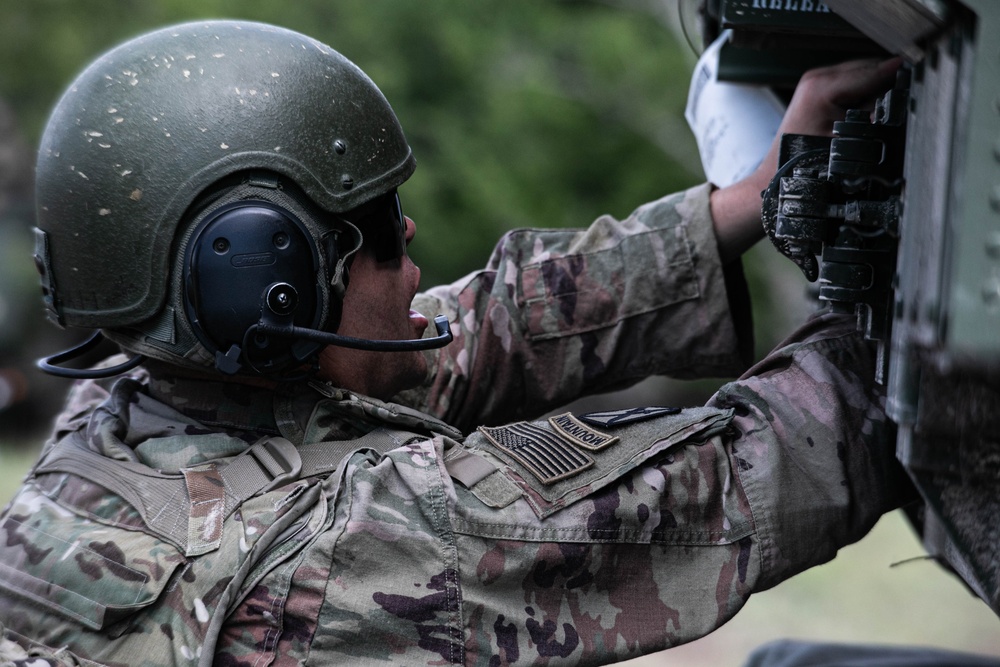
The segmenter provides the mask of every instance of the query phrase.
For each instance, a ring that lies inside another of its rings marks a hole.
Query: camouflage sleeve
[[[730,454],[753,511],[759,539],[762,574],[758,589],[768,588],[804,569],[833,559],[838,548],[864,537],[882,513],[910,498],[913,491],[895,457],[895,429],[884,413],[884,388],[874,382],[875,356],[871,345],[860,338],[854,317],[830,314],[811,320],[776,351],[749,370],[742,378],[721,388],[709,405],[736,410],[732,425],[737,435]]]
[[[584,395],[624,387],[648,376],[662,374],[681,378],[735,376],[746,367],[751,342],[748,315],[733,316],[730,306],[749,302],[739,262],[724,269],[719,260],[708,204],[709,188],[706,184],[644,205],[622,222],[604,215],[585,230],[520,230],[508,233],[498,244],[486,268],[454,283],[417,296],[413,306],[428,316],[446,313],[457,336],[453,344],[430,354],[427,386],[403,396],[400,401],[436,415],[465,431],[481,423],[498,423],[537,415]]]

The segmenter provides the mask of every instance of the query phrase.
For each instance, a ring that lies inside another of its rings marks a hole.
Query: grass
[[[32,444],[10,443],[0,441],[0,507],[5,506],[20,486],[23,477],[37,457],[39,448]]]

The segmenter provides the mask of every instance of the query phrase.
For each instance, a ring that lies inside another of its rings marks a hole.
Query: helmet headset
[[[213,357],[216,370],[229,375],[244,373],[271,377],[284,376],[308,364],[325,344],[374,351],[413,351],[439,348],[454,339],[445,316],[435,318],[436,336],[409,340],[375,340],[341,336],[321,329],[323,292],[316,278],[324,267],[334,267],[330,285],[336,298],[331,300],[326,327],[335,330],[340,323],[340,305],[349,280],[349,264],[364,242],[379,262],[398,260],[406,252],[405,223],[397,191],[392,191],[335,220],[337,224],[317,234],[317,225],[303,223],[320,215],[293,187],[265,174],[250,174],[238,186],[222,186],[227,195],[210,197],[211,203],[196,213],[184,251],[181,275],[185,316],[198,340]],[[99,331],[81,346],[38,360],[38,366],[47,373],[68,378],[110,377],[136,367],[145,359],[141,354],[116,367],[80,370],[59,366],[97,346],[102,337]],[[295,214],[293,202],[312,210],[309,216]]]

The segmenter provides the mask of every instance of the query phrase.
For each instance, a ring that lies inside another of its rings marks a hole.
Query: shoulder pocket
[[[525,313],[528,336],[537,340],[559,337],[609,327],[625,318],[659,309],[674,303],[699,297],[699,288],[685,228],[678,226],[665,230],[653,231],[626,237],[617,245],[597,252],[560,257],[525,266],[519,280],[518,300]],[[677,238],[667,239],[667,234],[674,234]]]
[[[595,437],[582,432],[567,434],[549,422],[519,423],[493,429],[481,429],[467,437],[466,447],[500,462],[538,517],[544,518],[563,508],[616,481],[646,461],[681,443],[703,441],[722,432],[732,420],[732,411],[709,408],[692,408],[646,421],[605,429],[594,429]],[[608,444],[596,442],[603,435],[613,436],[614,442]],[[583,442],[573,443],[573,436]],[[595,449],[589,445],[601,445]]]

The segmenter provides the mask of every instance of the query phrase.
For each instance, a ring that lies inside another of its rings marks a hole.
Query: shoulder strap
[[[335,471],[339,463],[353,452],[364,449],[372,450],[381,455],[422,436],[410,432],[380,428],[356,439],[324,442],[296,447],[285,438],[275,437],[262,438],[236,457],[213,460],[174,474],[161,472],[139,463],[111,459],[90,450],[78,433],[72,434],[53,447],[33,471],[34,476],[52,473],[68,473],[99,485],[118,495],[136,509],[149,529],[190,556],[214,550],[221,544],[221,524],[239,505],[249,498],[295,480],[326,474]]]
[[[296,447],[283,437],[273,437],[261,439],[228,463],[221,471],[221,477],[225,482],[227,491],[240,501],[294,480],[332,472],[345,457],[358,450],[369,449],[381,455],[420,437],[414,433],[392,429],[378,428],[358,438],[350,440],[325,441]]]

